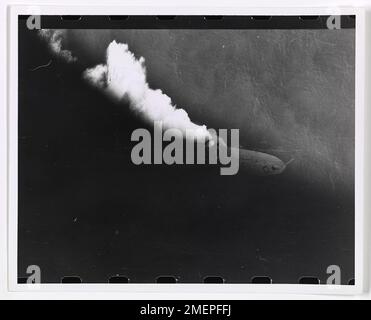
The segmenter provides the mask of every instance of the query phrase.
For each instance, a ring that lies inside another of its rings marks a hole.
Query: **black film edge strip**
[[[43,15],[41,18],[41,27],[45,29],[144,29],[328,29],[327,22],[330,16],[144,16],[140,15],[130,16],[98,16],[94,15],[86,16],[69,16]],[[351,29],[355,28],[356,16],[344,15],[339,18],[341,18],[340,28],[345,29]],[[20,19],[25,20],[28,16],[19,16]]]

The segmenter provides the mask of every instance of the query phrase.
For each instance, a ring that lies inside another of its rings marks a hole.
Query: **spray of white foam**
[[[47,41],[50,48],[52,52],[66,61],[70,63],[73,62],[77,61],[77,58],[73,56],[71,51],[67,50],[62,47],[62,43],[64,40],[66,36],[66,30],[61,30],[43,29],[39,30],[39,35]]]
[[[173,104],[170,98],[159,89],[155,90],[150,88],[147,82],[146,77],[145,61],[143,57],[136,59],[133,53],[130,52],[127,44],[118,43],[114,40],[107,48],[106,64],[101,64],[84,71],[83,77],[93,85],[103,90],[116,100],[120,101],[124,100],[129,101],[130,108],[134,111],[138,113],[149,122],[161,122],[164,129],[177,129],[181,131],[183,135],[187,134],[187,138],[209,140],[212,138],[206,127],[206,126],[193,123],[184,109],[178,108]]]

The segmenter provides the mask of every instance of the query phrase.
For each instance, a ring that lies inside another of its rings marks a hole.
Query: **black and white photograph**
[[[341,16],[207,17],[72,16],[57,20],[50,16],[18,16],[18,164],[17,271],[18,283],[26,283],[31,268],[40,283],[123,283],[278,284],[355,285],[355,63],[356,59],[355,16]]]

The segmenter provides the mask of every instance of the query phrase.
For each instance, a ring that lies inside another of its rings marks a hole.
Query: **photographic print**
[[[144,16],[18,16],[18,283],[25,282],[30,268],[39,272],[40,283],[78,282],[85,283],[177,283],[354,284],[355,267],[355,16],[254,16],[248,17]]]

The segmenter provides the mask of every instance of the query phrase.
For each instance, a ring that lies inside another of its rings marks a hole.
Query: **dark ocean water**
[[[249,282],[253,276],[265,275],[280,283],[296,283],[301,276],[315,276],[325,283],[327,265],[341,266],[343,284],[354,276],[354,30],[329,31],[321,30],[293,30],[197,31],[193,30],[152,31],[79,31],[70,34],[69,45],[79,58],[78,65],[68,65],[52,56],[35,32],[19,29],[19,229],[18,275],[23,276],[28,265],[35,264],[41,266],[43,282],[58,282],[65,275],[78,275],[86,282],[106,282],[110,276],[117,274],[128,276],[133,282],[153,282],[158,275],[175,275],[183,282],[200,282],[204,276],[220,275],[230,282]],[[220,176],[216,166],[134,166],[130,159],[130,136],[134,128],[146,126],[123,105],[115,104],[81,80],[83,69],[104,62],[104,50],[112,39],[127,43],[136,56],[145,56],[149,83],[154,88],[160,88],[189,113],[192,120],[214,128],[240,128],[241,144],[248,149],[268,152],[286,161],[295,159],[285,172],[278,176],[257,177],[241,174],[234,176]],[[50,67],[29,71],[36,66],[52,60]]]

